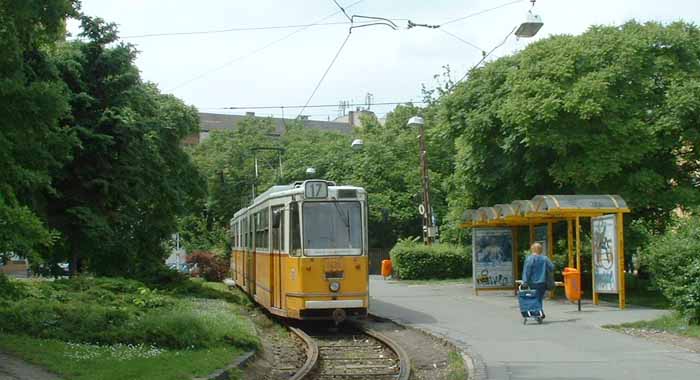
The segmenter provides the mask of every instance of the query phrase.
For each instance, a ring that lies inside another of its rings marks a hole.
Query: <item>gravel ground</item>
[[[257,315],[253,316],[256,322],[256,326],[262,343],[262,348],[253,362],[244,369],[244,379],[279,380],[288,379],[299,368],[303,365],[306,359],[306,354],[303,348],[303,342],[294,335],[276,323],[279,323],[261,312]]]
[[[59,377],[41,368],[23,361],[15,357],[0,353],[0,380],[58,380]]]
[[[658,330],[651,329],[629,328],[615,328],[614,330],[630,335],[644,338],[681,347],[700,354],[700,339],[681,336]]]
[[[411,376],[411,380],[444,380],[449,378],[448,357],[449,353],[457,351],[455,347],[420,331],[413,329],[404,327],[387,320],[376,318],[369,318],[365,323],[374,330],[378,331],[392,339],[405,350],[410,358],[412,367]]]

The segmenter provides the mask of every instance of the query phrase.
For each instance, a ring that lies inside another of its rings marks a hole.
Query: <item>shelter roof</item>
[[[618,195],[580,195],[537,195],[531,200],[516,200],[509,204],[498,204],[491,207],[486,206],[475,209],[466,210],[463,214],[462,228],[473,227],[506,226],[514,226],[554,222],[579,217],[590,217],[613,213],[626,213],[630,211],[624,199]]]

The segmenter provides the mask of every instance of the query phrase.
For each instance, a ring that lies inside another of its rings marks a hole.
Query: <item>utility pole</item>
[[[425,245],[432,245],[435,235],[435,233],[432,221],[432,210],[430,202],[430,183],[428,167],[427,152],[425,140],[425,136],[424,121],[422,117],[416,116],[407,121],[409,126],[419,126],[420,160],[420,167],[422,183],[423,203],[422,217],[423,223],[423,234]]]

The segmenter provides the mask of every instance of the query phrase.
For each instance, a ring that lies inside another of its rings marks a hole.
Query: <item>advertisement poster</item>
[[[597,293],[618,293],[618,264],[616,215],[606,215],[599,217],[591,218],[592,228],[592,251],[593,259],[595,288]]]
[[[513,258],[513,239],[512,230],[508,228],[475,228],[473,231],[473,255],[474,283],[475,289],[502,288],[510,288],[514,287]]]
[[[544,255],[548,255],[548,243],[547,238],[548,226],[546,225],[535,226],[535,242],[536,242],[541,244],[543,248],[542,254]]]

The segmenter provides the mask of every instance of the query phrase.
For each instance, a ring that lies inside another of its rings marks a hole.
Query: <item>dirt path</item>
[[[15,357],[0,352],[0,380],[59,380],[59,377],[41,368],[23,361]]]

